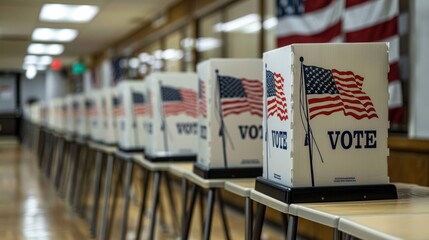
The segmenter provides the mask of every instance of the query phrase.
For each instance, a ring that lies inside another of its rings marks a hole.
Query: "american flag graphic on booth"
[[[65,104],[64,103],[61,107],[61,109],[62,115],[66,117],[67,116],[67,112],[68,106]]]
[[[197,96],[196,92],[190,89],[182,88],[176,89],[176,88],[161,86],[161,92],[163,104],[163,109],[165,117],[177,115],[183,113],[189,116],[193,117],[197,117]]]
[[[105,119],[107,119],[108,113],[107,104],[105,98],[103,98],[102,101],[102,112]]]
[[[350,116],[358,120],[366,118],[369,119],[378,118],[376,111],[370,98],[362,89],[364,78],[350,71],[341,71],[334,69],[325,69],[320,67],[303,65],[304,72],[304,76],[310,119],[312,119],[319,115],[330,115],[336,112],[342,112],[346,116]]]
[[[199,113],[205,118],[207,117],[207,113],[206,96],[206,91],[205,82],[200,79],[199,80],[199,86],[198,99]]]
[[[217,77],[219,82],[221,104],[223,116],[225,117],[229,115],[236,115],[240,114],[244,112],[248,112],[252,115],[256,115],[262,118],[263,108],[262,102],[263,94],[263,86],[261,80],[256,80],[240,79],[235,77],[218,75]]]
[[[112,100],[112,104],[114,108],[114,115],[117,116],[123,116],[124,114],[124,108],[122,104],[122,96],[117,96],[119,97],[113,97]]]
[[[152,117],[153,115],[152,97],[152,92],[149,90],[147,90],[147,102],[146,104],[147,116]]]
[[[270,118],[270,116],[277,116],[282,122],[288,119],[287,105],[286,98],[284,91],[284,78],[278,73],[272,72],[266,69],[266,79],[267,109],[267,118]]]
[[[75,101],[73,101],[72,106],[73,112],[73,116],[78,116],[79,114],[79,102]]]
[[[146,110],[145,99],[143,94],[139,92],[132,92],[132,99],[134,107],[134,111],[135,115],[139,116],[144,115],[146,114]]]
[[[97,115],[97,111],[96,106],[93,100],[86,100],[85,105],[86,110],[86,114],[89,116],[95,116]]]

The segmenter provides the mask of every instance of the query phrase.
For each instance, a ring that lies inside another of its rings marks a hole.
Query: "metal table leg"
[[[154,180],[153,191],[152,198],[153,196],[152,203],[152,211],[151,209],[152,217],[150,222],[150,226],[149,239],[154,239],[155,229],[157,213],[157,209],[159,202],[159,196],[160,184],[162,172],[158,171],[154,173]]]
[[[245,239],[247,240],[251,240],[252,238],[252,233],[253,215],[253,202],[251,198],[249,197],[248,196],[245,200]]]
[[[208,192],[207,203],[207,207],[205,216],[206,218],[204,224],[204,235],[203,239],[207,240],[210,239],[211,227],[212,223],[213,215],[214,202],[216,194],[216,189],[209,189]]]
[[[102,153],[98,151],[96,153],[96,172],[94,184],[93,189],[94,189],[94,193],[93,206],[91,220],[90,229],[90,233],[91,237],[95,237],[97,232],[97,228],[98,208],[99,203],[100,185],[101,180],[102,162]]]
[[[266,206],[262,204],[258,204],[257,212],[256,217],[255,223],[252,236],[253,238],[253,240],[256,240],[261,239],[261,236],[264,219],[265,216]]]
[[[224,203],[222,198],[221,195],[220,190],[219,192],[216,188],[216,191],[218,191],[217,197],[218,199],[219,207],[222,220],[225,236],[226,239],[229,240],[230,238],[229,228],[228,225],[226,215],[224,209]]]
[[[114,188],[113,197],[113,201],[112,205],[111,214],[107,228],[106,239],[110,239],[111,232],[114,222],[116,214],[116,211],[117,201],[119,197],[119,191],[121,182],[122,184],[123,170],[123,160],[118,158],[115,158],[118,160],[118,164],[116,177],[115,182],[113,188]]]
[[[134,239],[140,239],[141,233],[143,227],[143,223],[144,213],[146,209],[147,191],[148,189],[150,172],[146,170],[143,169],[143,175],[144,173],[143,180],[142,199],[137,223],[136,238]]]
[[[193,184],[191,190],[190,197],[190,201],[188,210],[186,215],[186,219],[183,233],[182,234],[182,240],[184,240],[188,239],[189,235],[190,228],[194,209],[195,207],[195,203],[197,195],[198,195],[199,189],[195,184]]]
[[[120,231],[120,239],[123,240],[125,239],[127,231],[128,215],[128,214],[130,195],[131,184],[132,176],[133,163],[130,159],[127,163],[126,174],[125,186],[124,191],[124,201],[123,210],[122,221]]]
[[[102,217],[102,222],[100,230],[100,239],[106,239],[106,231],[109,212],[109,205],[110,195],[111,181],[113,169],[113,165],[114,157],[111,153],[108,156],[107,162],[105,182],[104,197],[104,203]]]
[[[172,216],[172,223],[173,221],[175,235],[177,236],[178,231],[179,227],[178,216],[176,209],[175,202],[175,198],[173,192],[173,190],[171,184],[171,180],[168,174],[163,175],[165,176],[167,189],[168,199],[169,200],[170,208]]]
[[[55,176],[54,185],[57,190],[58,192],[59,190],[59,182],[62,169],[64,160],[64,147],[65,141],[64,139],[60,139],[58,150],[58,162],[57,167],[55,172]]]
[[[297,231],[298,218],[297,216],[289,215],[288,225],[287,238],[289,240],[294,240],[296,239]]]
[[[188,186],[186,178],[183,177],[182,180],[182,185],[181,189],[182,193],[182,207],[181,226],[181,231],[180,233],[183,238],[183,233],[185,232],[186,224],[185,225],[186,219],[187,202],[188,192]]]

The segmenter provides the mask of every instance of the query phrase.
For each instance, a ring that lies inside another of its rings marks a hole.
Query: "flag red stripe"
[[[346,0],[346,8],[348,8],[358,5],[365,3],[370,2],[370,0]]]
[[[320,10],[329,5],[332,3],[332,0],[320,0],[316,1],[312,0],[314,1],[306,1],[304,2],[305,12],[308,13]]]
[[[399,63],[397,62],[392,62],[394,63],[390,63],[388,77],[389,82],[390,82],[401,79],[400,78],[399,67]]]
[[[397,35],[398,31],[398,17],[396,16],[391,19],[387,21],[368,27],[357,31],[349,32],[345,33],[345,38],[347,42],[371,42],[383,40],[393,36]]]
[[[341,34],[342,23],[340,19],[339,21],[320,33],[308,35],[298,35],[300,34],[286,36],[277,38],[277,46],[280,47],[289,45],[293,43],[316,43],[329,42],[333,39]]]

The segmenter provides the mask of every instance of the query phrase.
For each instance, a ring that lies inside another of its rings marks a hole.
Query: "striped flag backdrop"
[[[320,67],[303,65],[304,71],[304,77],[309,108],[310,120],[319,115],[329,115],[336,112],[343,112],[345,116],[350,116],[359,120],[365,118],[378,118],[371,99],[367,95],[362,89],[364,78],[350,71],[341,71],[334,69],[325,69]]]
[[[294,43],[312,43],[335,42],[378,42],[385,41],[390,43],[389,54],[390,71],[388,76],[389,82],[389,120],[392,124],[401,122],[403,111],[402,91],[399,76],[399,37],[398,24],[399,6],[397,0],[310,0],[306,1],[302,0],[277,0],[277,16],[279,21],[277,31],[277,43],[278,47],[285,46]]]
[[[225,117],[232,114],[240,114],[244,112],[248,112],[254,115],[262,117],[263,107],[262,102],[263,92],[263,88],[261,80],[255,80],[241,79],[229,76],[224,76],[218,75],[218,79],[220,88],[220,96],[223,116]]]
[[[287,107],[286,98],[284,91],[284,80],[281,74],[276,73],[266,70],[266,75],[267,107],[267,119],[271,116],[277,116],[282,122],[288,119]]]
[[[165,117],[170,116],[178,115],[179,114],[184,113],[189,116],[193,117],[197,117],[197,95],[195,91],[189,89],[183,88],[178,89],[170,87],[165,87],[161,87],[161,92],[163,104],[163,109]]]
[[[134,108],[134,113],[137,115],[145,115],[146,113],[146,108],[145,99],[143,94],[139,92],[132,92],[132,97]]]
[[[206,98],[206,91],[205,82],[200,79],[199,80],[199,86],[198,99],[199,113],[205,118],[207,117],[207,113]]]

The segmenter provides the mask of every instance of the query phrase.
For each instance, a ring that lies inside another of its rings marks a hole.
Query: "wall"
[[[15,75],[11,74],[4,74],[0,75],[0,103],[1,101],[0,108],[0,113],[10,113],[15,111],[16,107],[16,84]]]
[[[35,78],[30,80],[25,77],[25,74],[22,74],[20,79],[21,91],[20,101],[22,105],[26,105],[25,104],[29,98],[35,98],[39,100],[40,101],[44,101],[46,96],[46,88],[45,84],[46,78],[46,74],[41,72],[38,72]]]
[[[410,53],[411,84],[410,99],[410,106],[409,137],[422,138],[429,139],[429,113],[427,105],[429,82],[428,78],[429,74],[428,62],[429,50],[429,29],[427,25],[429,21],[429,1],[419,0],[415,0],[410,2]]]
[[[52,98],[61,97],[66,95],[68,91],[67,80],[60,71],[52,71],[48,70],[46,73],[46,84],[45,82],[46,90],[46,100],[48,100]]]

